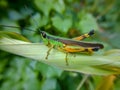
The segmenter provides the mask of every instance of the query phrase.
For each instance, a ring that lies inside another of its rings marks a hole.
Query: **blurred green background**
[[[85,40],[90,41],[95,41],[103,43],[105,47],[103,51],[103,52],[107,50],[114,49],[120,49],[120,14],[120,1],[118,0],[0,0],[0,24],[4,25],[17,26],[22,27],[20,28],[10,28],[0,27],[0,30],[4,30],[10,32],[16,32],[24,36],[32,42],[42,42],[40,36],[36,31],[39,29],[45,30],[47,32],[53,35],[70,38],[81,35],[81,34],[89,32],[91,29],[95,29],[96,34],[92,37]],[[43,63],[42,63],[22,57],[18,56],[2,51],[0,51],[0,90],[75,90],[82,79],[84,75],[84,74],[73,72],[69,72],[61,70],[55,67],[49,66]],[[103,77],[99,76],[91,75],[85,82],[82,87],[81,90],[94,90],[97,86],[102,78]],[[120,90],[120,80],[118,75],[118,77],[114,83],[114,90]],[[26,28],[27,28],[35,30],[35,32],[32,32],[25,29]]]

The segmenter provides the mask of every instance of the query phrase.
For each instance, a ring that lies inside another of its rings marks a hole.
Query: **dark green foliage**
[[[4,30],[6,31],[19,33],[24,36],[28,38],[30,41],[35,42],[41,42],[41,38],[37,32],[38,29],[42,29],[51,34],[63,37],[69,37],[73,38],[74,37],[90,31],[91,29],[95,29],[96,31],[96,35],[94,35],[94,38],[87,39],[89,42],[89,40],[98,41],[102,42],[105,46],[105,49],[102,51],[107,50],[108,50],[112,48],[119,49],[120,47],[120,13],[120,1],[118,0],[63,0],[11,0],[0,0],[0,24],[7,25],[15,26],[19,26],[22,28],[6,28],[0,27],[0,30]],[[77,87],[82,78],[82,74],[80,74],[72,72],[64,72],[61,70],[55,67],[49,66],[45,64],[31,60],[1,51],[0,52],[0,90],[75,90]],[[96,82],[93,81],[93,79],[88,79],[84,85],[83,84],[82,90],[91,90],[93,89],[90,89],[95,87]],[[117,79],[115,87],[117,89],[115,90],[119,90],[120,86],[119,85],[120,83]],[[36,32],[29,31],[25,29],[26,27],[35,30]]]

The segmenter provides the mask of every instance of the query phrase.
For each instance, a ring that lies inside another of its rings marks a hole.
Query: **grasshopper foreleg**
[[[50,55],[50,52],[54,46],[55,45],[52,45],[47,52],[46,58],[44,59],[48,59],[49,53]]]

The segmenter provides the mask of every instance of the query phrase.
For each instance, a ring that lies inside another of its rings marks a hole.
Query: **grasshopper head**
[[[47,34],[46,36],[46,32],[42,31],[40,31],[41,36],[44,38],[46,38]]]

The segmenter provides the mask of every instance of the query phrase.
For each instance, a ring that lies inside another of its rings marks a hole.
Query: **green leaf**
[[[42,63],[40,63],[36,64],[36,66],[37,70],[41,72],[44,77],[48,78],[55,77],[59,77],[62,73],[63,70],[60,69],[56,67],[51,67],[47,65]]]
[[[55,1],[53,4],[53,9],[56,11],[60,13],[64,13],[62,12],[65,11],[65,7],[64,0],[60,0],[56,1],[56,0]]]
[[[53,10],[57,11],[57,12],[61,13],[65,10],[65,6],[63,0],[36,0],[34,1],[39,10],[42,11],[45,16],[49,16],[50,11]]]
[[[57,80],[55,79],[48,79],[43,82],[42,89],[40,90],[56,90],[57,82]]]
[[[78,28],[83,31],[83,33],[89,32],[90,30],[95,29],[93,30],[98,30],[98,26],[96,21],[94,17],[93,18],[92,14],[88,13],[82,13],[84,12],[80,13],[80,18],[81,18],[78,24]]]
[[[31,28],[34,30],[38,28],[38,27],[45,26],[48,22],[49,18],[45,16],[41,16],[39,13],[35,13],[37,14],[33,15],[31,19],[30,18],[31,25],[32,23]]]
[[[110,43],[113,47],[120,48],[120,43],[119,38],[120,40],[120,34],[119,33],[115,33],[111,36],[110,37],[108,40],[109,43],[110,41]],[[114,42],[113,43],[113,41],[114,41]]]
[[[34,1],[36,5],[38,8],[39,9],[43,12],[45,16],[48,16],[51,9],[52,9],[53,1],[55,0],[36,0]]]
[[[0,31],[0,38],[4,37],[16,39],[21,40],[28,42],[30,41],[21,35],[17,33],[10,32],[4,31]]]
[[[70,28],[72,26],[72,22],[71,18],[65,18],[65,19],[58,17],[60,16],[56,16],[52,18],[52,22],[54,27],[61,31],[61,29],[64,33],[68,33],[67,32]]]

